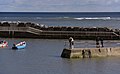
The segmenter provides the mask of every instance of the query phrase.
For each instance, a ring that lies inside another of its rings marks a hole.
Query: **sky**
[[[120,0],[0,0],[0,12],[120,12]]]

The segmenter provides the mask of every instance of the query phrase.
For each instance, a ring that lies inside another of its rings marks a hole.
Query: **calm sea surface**
[[[9,43],[9,46],[6,48],[0,48],[0,74],[119,74],[120,72],[120,57],[111,57],[101,58],[81,59],[64,59],[60,57],[61,54],[64,47],[68,47],[67,42],[67,40],[57,40],[39,39],[11,39],[13,38],[9,39],[10,38],[6,39]],[[22,12],[24,13],[18,12],[14,12],[8,13],[10,12],[3,13],[5,12],[0,12],[0,21],[19,21],[34,22],[47,25],[48,26],[71,26],[90,27],[99,27],[120,28],[120,12],[115,12],[117,13],[111,12],[105,12],[99,13],[97,12],[87,13],[44,13]],[[95,47],[95,41],[83,41],[75,40],[75,47]],[[21,50],[15,51],[11,49],[13,43],[16,42],[22,41],[24,40],[27,42],[27,46],[25,49]],[[120,41],[104,41],[105,48],[106,47],[111,47],[120,46]],[[3,40],[5,39],[0,39]]]
[[[120,12],[0,12],[0,21],[20,21],[31,22],[35,22],[41,24],[43,24],[49,26],[73,26],[88,27],[104,27],[115,28],[119,29],[120,27]]]
[[[65,42],[67,42],[67,40],[57,40],[39,39],[5,39],[6,40],[9,42],[9,46],[6,48],[0,48],[0,74],[119,74],[120,72],[120,57],[114,57],[98,58],[94,58],[88,59],[90,58],[84,59],[64,59],[60,57],[62,51],[65,46],[64,45]],[[19,50],[16,51],[11,49],[13,43],[21,41],[22,41],[24,40],[27,42],[27,46],[25,49]],[[76,47],[83,47],[83,45],[88,45],[94,47],[95,42],[93,41],[89,41],[75,40],[76,45],[77,43]],[[105,47],[110,46],[113,44],[115,45],[113,46],[118,46],[120,45],[120,41],[104,41],[105,45]],[[5,40],[3,39],[1,39],[1,40]]]

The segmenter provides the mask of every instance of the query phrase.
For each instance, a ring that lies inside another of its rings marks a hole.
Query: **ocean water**
[[[63,48],[68,47],[68,40],[64,40],[44,39],[27,39],[21,38],[23,39],[15,38],[4,38],[0,40],[5,40],[9,42],[9,46],[6,48],[0,48],[0,74],[46,74],[119,74],[120,72],[120,57],[111,57],[101,58],[97,58],[75,59],[69,59],[61,58],[60,56],[62,52]],[[1,12],[0,15],[0,21],[17,21],[34,22],[47,25],[50,26],[71,26],[90,27],[99,27],[120,28],[120,13],[106,12],[98,13],[54,13],[42,13],[30,12],[32,13],[25,12],[19,13],[21,12],[10,12],[12,13],[6,12]],[[75,47],[95,47],[95,41],[81,40],[75,40]],[[12,45],[16,42],[23,41],[24,39],[27,43],[27,47],[24,49],[15,51],[11,49]],[[118,40],[116,41],[104,41],[104,46],[107,47],[116,47],[120,46],[120,41]]]
[[[73,26],[88,27],[104,27],[115,28],[119,29],[120,27],[120,12],[0,12],[0,21],[18,21],[33,22],[46,25],[49,26]]]
[[[0,48],[0,74],[119,74],[120,72],[120,57],[113,57],[99,58],[95,58],[77,59],[69,59],[61,58],[60,56],[64,47],[64,42],[67,42],[67,40],[60,40],[38,39],[20,39],[10,38],[4,40],[6,40],[7,41],[9,42],[9,46],[6,48]],[[22,41],[25,40],[27,44],[27,46],[25,49],[17,50],[16,51],[11,49],[12,45],[16,42]],[[95,42],[96,41],[91,41],[75,40],[76,43],[80,42],[79,43],[79,47],[82,47],[84,43],[85,45],[86,43],[94,46]],[[107,46],[111,44],[114,44],[115,46],[119,46],[120,42],[120,41],[103,41],[105,42],[105,46]],[[4,39],[1,39],[3,41]],[[78,45],[77,46],[78,48]]]

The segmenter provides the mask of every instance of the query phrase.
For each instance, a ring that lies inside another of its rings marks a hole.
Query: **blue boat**
[[[20,49],[24,49],[26,46],[26,42],[24,41],[22,42],[21,42],[17,44],[13,44],[13,45],[12,49],[15,50]]]

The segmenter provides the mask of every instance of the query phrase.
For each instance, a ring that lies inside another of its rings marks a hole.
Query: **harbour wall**
[[[102,28],[100,27],[96,28],[95,27],[93,28],[74,27],[68,27],[66,26],[62,27],[64,26],[59,27],[53,26],[48,26],[35,23],[27,22],[13,22],[9,21],[11,22],[0,22],[0,37],[3,37],[8,38],[6,37],[15,38],[35,38],[50,39],[68,39],[69,37],[73,37],[74,39],[87,40],[95,40],[96,37],[99,37],[104,39],[105,40],[119,40],[120,38],[120,30],[118,29],[110,29],[106,27]]]
[[[80,48],[66,49],[67,48],[63,49],[61,56],[63,58],[90,58],[99,57],[103,57],[116,56],[120,56],[120,47],[106,47],[102,48]]]

